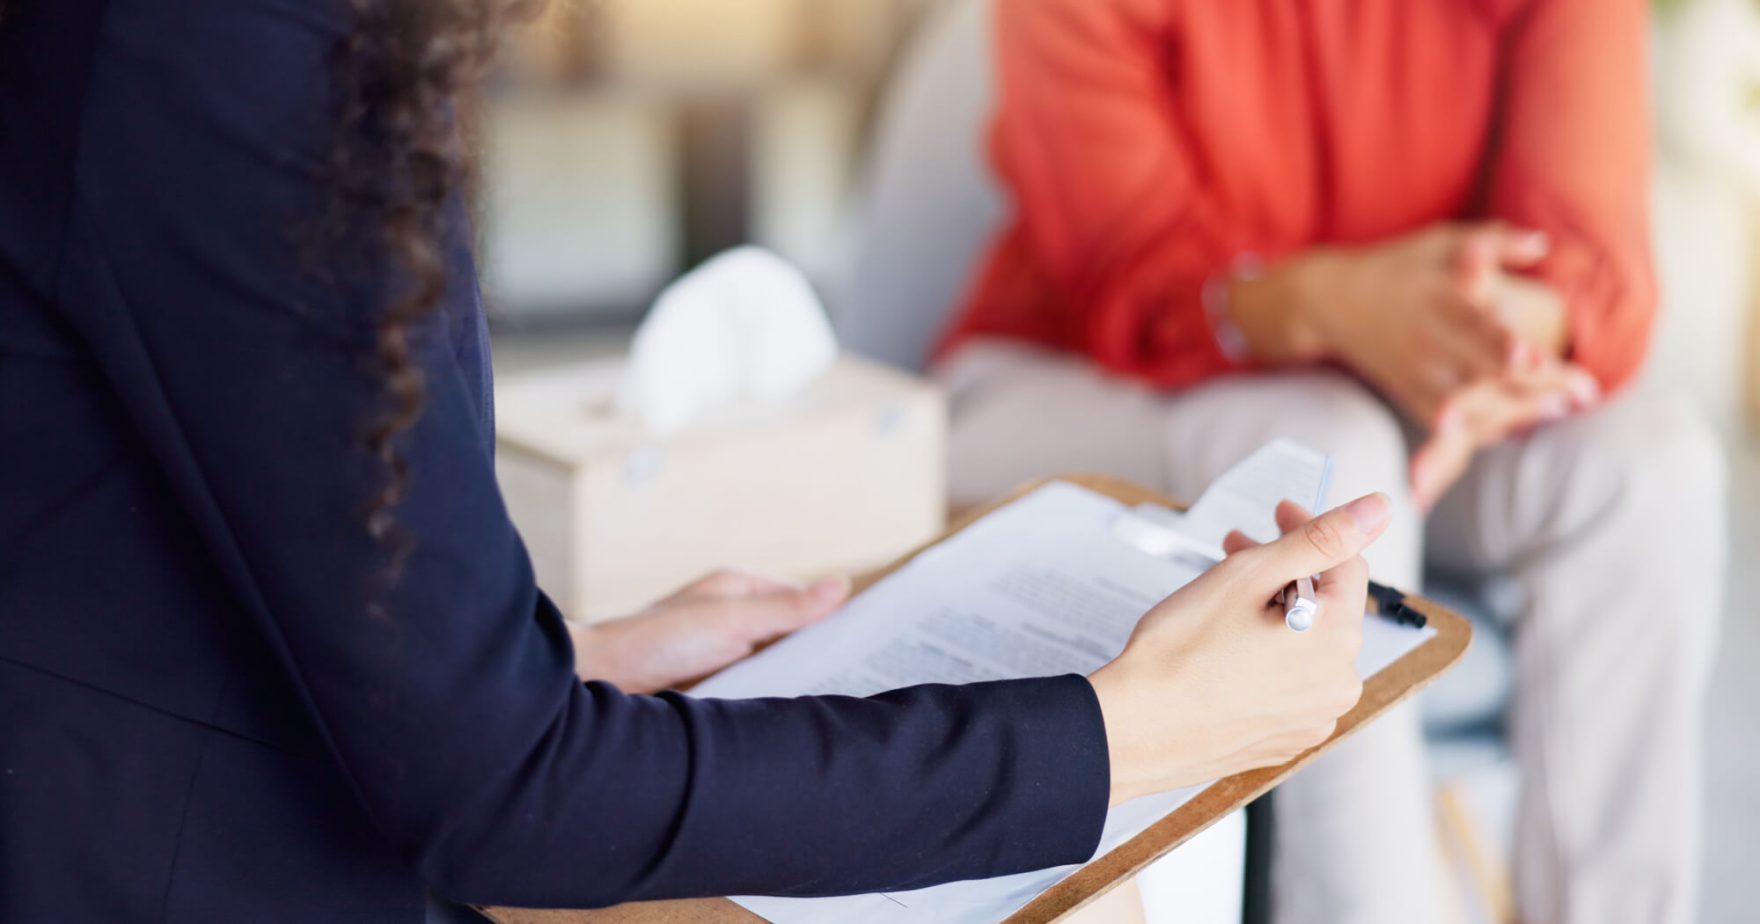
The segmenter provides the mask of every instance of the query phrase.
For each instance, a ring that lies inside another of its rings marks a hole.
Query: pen
[[[1311,579],[1304,577],[1290,583],[1281,595],[1281,602],[1285,605],[1286,624],[1292,631],[1301,632],[1310,629],[1319,610],[1318,599],[1314,592]],[[1374,612],[1399,624],[1423,629],[1427,624],[1427,617],[1407,604],[1405,593],[1370,580],[1368,584],[1368,598],[1373,605]]]
[[[1377,613],[1400,624],[1421,628],[1427,625],[1427,616],[1406,604],[1406,594],[1398,590],[1370,580],[1368,584],[1368,597],[1374,604]]]
[[[1286,624],[1292,631],[1305,632],[1311,627],[1319,609],[1319,604],[1313,587],[1312,578],[1304,576],[1291,583],[1283,593],[1286,617]]]

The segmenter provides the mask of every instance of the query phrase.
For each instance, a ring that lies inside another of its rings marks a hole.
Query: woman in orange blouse
[[[1071,468],[1110,468],[1189,496],[1268,436],[1293,435],[1335,453],[1341,493],[1391,490],[1405,514],[1371,561],[1383,580],[1415,585],[1424,561],[1467,576],[1504,578],[1518,590],[1512,743],[1523,773],[1516,886],[1525,921],[1688,922],[1695,912],[1699,719],[1722,582],[1722,470],[1714,439],[1685,402],[1631,382],[1644,357],[1657,304],[1648,247],[1647,8],[1636,0],[996,0],[1000,95],[991,154],[1014,207],[942,349],[939,372],[955,391],[954,492],[973,498],[1024,478]],[[1433,920],[1439,901],[1416,717],[1390,722],[1280,791],[1279,918],[1318,921]]]

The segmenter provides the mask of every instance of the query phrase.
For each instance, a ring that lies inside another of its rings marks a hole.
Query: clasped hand
[[[1600,399],[1599,387],[1592,374],[1565,360],[1567,327],[1562,298],[1551,288],[1519,274],[1547,257],[1550,242],[1540,233],[1489,222],[1438,225],[1379,244],[1356,248],[1316,248],[1281,265],[1263,280],[1236,285],[1234,313],[1256,356],[1279,364],[1335,359],[1360,374],[1428,435],[1411,459],[1413,500],[1427,509],[1459,478],[1478,451],[1533,427],[1591,407]]]

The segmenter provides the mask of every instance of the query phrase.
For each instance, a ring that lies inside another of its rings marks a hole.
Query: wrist
[[[1109,805],[1115,806],[1152,790],[1141,785],[1132,757],[1126,748],[1122,747],[1122,734],[1129,724],[1124,713],[1123,692],[1127,683],[1117,676],[1119,669],[1114,662],[1104,666],[1088,677],[1099,706],[1107,745],[1110,774]]]
[[[597,626],[569,621],[564,621],[569,633],[574,655],[576,675],[584,680],[599,679],[609,679],[601,630]]]
[[[1273,364],[1296,364],[1314,362],[1325,358],[1328,352],[1317,310],[1326,303],[1312,294],[1319,290],[1314,278],[1323,268],[1316,262],[1324,258],[1317,255],[1285,261],[1252,278],[1234,279],[1229,286],[1228,304],[1231,317],[1254,358]]]

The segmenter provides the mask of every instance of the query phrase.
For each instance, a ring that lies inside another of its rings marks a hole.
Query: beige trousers
[[[1702,709],[1720,612],[1725,552],[1725,475],[1718,445],[1688,402],[1638,387],[1594,411],[1487,450],[1427,519],[1408,499],[1406,432],[1388,406],[1346,374],[1309,370],[1220,379],[1175,393],[1160,393],[1103,374],[1080,358],[998,340],[966,345],[935,372],[953,399],[951,489],[956,503],[988,500],[1029,479],[1076,471],[1110,472],[1189,500],[1222,471],[1273,437],[1293,437],[1334,455],[1333,503],[1378,489],[1395,498],[1395,523],[1366,556],[1379,581],[1416,588],[1426,562],[1460,575],[1506,575],[1522,593],[1514,624],[1517,681],[1509,732],[1523,780],[1517,835],[1515,882],[1519,914],[1529,924],[1687,924],[1695,919],[1699,862]],[[1272,899],[1278,924],[1395,924],[1447,920],[1450,899],[1431,815],[1431,791],[1416,708],[1406,705],[1355,736],[1279,788]]]

